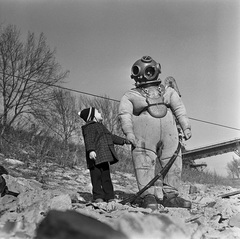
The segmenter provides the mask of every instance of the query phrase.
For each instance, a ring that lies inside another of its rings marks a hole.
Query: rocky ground
[[[159,204],[159,210],[152,211],[138,207],[138,204],[132,205],[123,205],[119,202],[123,199],[129,197],[137,192],[137,188],[135,176],[127,173],[117,172],[111,175],[113,180],[117,199],[116,202],[106,203],[91,203],[91,187],[89,174],[88,170],[80,167],[64,168],[52,163],[39,167],[39,165],[32,163],[27,164],[14,159],[8,159],[1,155],[0,160],[0,165],[2,165],[9,171],[9,175],[3,175],[7,182],[9,190],[21,193],[17,197],[6,195],[0,198],[0,238],[35,238],[38,225],[45,218],[49,211],[56,210],[64,212],[67,210],[72,210],[95,219],[92,223],[91,228],[95,228],[95,221],[103,223],[116,231],[123,233],[128,239],[139,238],[187,238],[191,239],[240,238],[240,194],[237,193],[239,189],[223,186],[215,186],[185,183],[182,186],[180,192],[183,197],[192,201],[193,205],[191,210],[176,208],[164,208]],[[237,192],[235,195],[224,197],[222,195],[232,192]],[[48,236],[43,238],[60,238]],[[116,236],[111,238],[121,238]],[[79,228],[83,227],[82,223]]]

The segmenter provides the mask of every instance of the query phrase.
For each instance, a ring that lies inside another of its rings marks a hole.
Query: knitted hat
[[[95,108],[93,107],[89,107],[91,108],[87,108],[81,111],[79,115],[80,115],[80,116],[85,122],[90,121],[94,119],[95,112]]]

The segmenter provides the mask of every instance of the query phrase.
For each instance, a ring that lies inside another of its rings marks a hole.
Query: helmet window
[[[133,75],[137,76],[139,74],[140,70],[140,68],[136,65],[135,64],[132,68],[132,71]]]
[[[145,71],[145,75],[149,77],[153,76],[155,73],[155,69],[151,66],[149,67],[147,67]]]

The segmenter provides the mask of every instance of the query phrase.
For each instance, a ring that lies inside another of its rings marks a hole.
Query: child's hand
[[[124,140],[124,144],[132,144],[130,140],[126,139]]]
[[[96,159],[96,155],[95,151],[91,151],[89,154],[89,158],[95,160]]]

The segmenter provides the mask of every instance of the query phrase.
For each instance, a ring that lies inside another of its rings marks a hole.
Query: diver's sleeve
[[[187,115],[186,109],[182,101],[177,92],[173,89],[169,87],[170,88],[167,88],[166,92],[164,95],[164,100],[166,104],[170,107],[173,113],[177,119],[183,131],[185,132],[185,130],[191,130],[191,126],[188,118]]]
[[[125,135],[130,134],[134,134],[133,129],[132,114],[133,116],[133,105],[128,96],[128,94],[124,94],[122,98],[121,99],[119,107],[119,118],[123,132]]]

